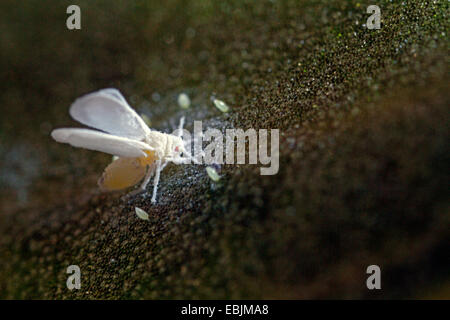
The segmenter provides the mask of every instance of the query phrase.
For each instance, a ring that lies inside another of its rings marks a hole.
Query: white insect
[[[184,117],[180,121],[178,135],[167,134],[152,130],[146,125],[144,121],[129,105],[118,89],[108,88],[82,96],[71,105],[69,113],[76,120],[85,125],[102,131],[79,128],[66,128],[56,129],[51,132],[51,136],[58,142],[67,143],[73,146],[107,153],[118,157],[105,170],[98,182],[100,189],[106,191],[122,190],[135,185],[142,180],[140,187],[131,194],[135,194],[144,191],[151,178],[154,174],[152,202],[156,201],[157,190],[161,172],[169,162],[180,164],[193,159],[186,150],[181,136],[183,131]],[[184,153],[188,158],[181,157]]]

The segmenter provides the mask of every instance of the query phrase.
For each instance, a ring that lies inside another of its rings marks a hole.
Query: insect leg
[[[155,171],[155,166],[153,163],[148,169],[148,170],[144,179],[139,189],[142,189],[140,190],[144,191],[146,187],[149,182]]]
[[[166,167],[169,162],[170,161],[164,161],[161,166],[160,171],[161,171]]]
[[[156,196],[159,182],[161,169],[161,160],[157,160],[156,163],[156,171],[154,180],[153,193],[151,201],[153,203],[157,202],[156,201]]]

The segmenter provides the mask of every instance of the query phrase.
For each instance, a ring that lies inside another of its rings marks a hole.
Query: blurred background
[[[450,298],[449,246],[449,172],[448,1],[376,1],[381,9],[381,30],[366,29],[368,1],[244,0],[228,1],[94,1],[2,0],[0,12],[0,299],[127,299],[266,298],[279,299],[330,298]],[[117,87],[138,112],[149,117],[152,128],[171,133],[183,115],[189,130],[196,119],[213,128],[280,128],[280,172],[274,176],[259,176],[259,165],[221,166],[218,170],[222,180],[213,183],[201,166],[168,166],[162,175],[158,203],[154,205],[145,196],[122,200],[119,194],[101,194],[95,183],[112,157],[56,143],[48,136],[53,128],[78,125],[68,114],[69,105],[80,95],[106,87]],[[366,267],[373,264],[381,266],[382,290],[366,289]],[[82,290],[68,291],[66,268],[73,264],[81,266]],[[66,29],[67,9],[72,3],[81,7],[81,30]],[[178,94],[187,92],[192,102],[190,109],[181,109],[177,103]],[[211,102],[216,97],[226,102],[232,110],[224,115]],[[139,220],[133,210],[137,206],[149,212],[150,221]]]

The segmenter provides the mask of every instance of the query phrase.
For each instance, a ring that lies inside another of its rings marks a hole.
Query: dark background
[[[152,299],[209,298],[450,298],[448,247],[449,242],[448,1],[251,1],[84,1],[2,0],[0,12],[0,298]],[[209,179],[202,166],[168,166],[162,174],[157,205],[140,196],[124,202],[117,194],[100,194],[95,183],[112,157],[55,143],[49,135],[53,128],[78,125],[67,114],[71,102],[82,94],[107,87],[117,87],[137,111],[150,117],[152,128],[171,133],[182,115],[186,116],[188,130],[197,119],[214,128],[280,128],[280,172],[274,176],[259,176],[259,166],[223,166],[218,170],[222,177],[218,184]],[[366,289],[366,266],[377,263],[382,270],[382,290],[375,292]],[[72,264],[81,266],[82,290],[70,292],[66,287],[66,267]],[[70,31],[66,28],[66,7],[71,4],[80,5],[82,30]],[[365,10],[370,3],[381,6],[382,29],[370,30],[363,27],[369,15]],[[175,101],[180,92],[187,92],[193,101],[190,110],[180,109]],[[229,103],[232,111],[225,115],[213,107],[212,96]],[[150,214],[149,222],[138,219],[133,210],[136,205]]]

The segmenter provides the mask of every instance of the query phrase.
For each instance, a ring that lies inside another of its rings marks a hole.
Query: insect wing
[[[117,99],[121,102],[126,104],[127,106],[128,104],[126,100],[120,92],[120,91],[114,88],[106,88],[108,89],[103,89],[96,92],[99,93],[103,93],[108,94]]]
[[[144,139],[146,135],[150,130],[141,118],[128,104],[120,92],[115,89],[109,88],[85,95],[75,100],[70,109],[70,115],[76,120],[83,124],[115,135],[132,139],[140,140]]]
[[[77,128],[62,128],[60,129],[56,129],[52,131],[51,136],[58,142],[67,143],[73,146],[102,152],[122,157],[145,157],[146,153],[142,150],[152,150],[152,148],[145,143],[127,138],[115,136],[94,130]]]

